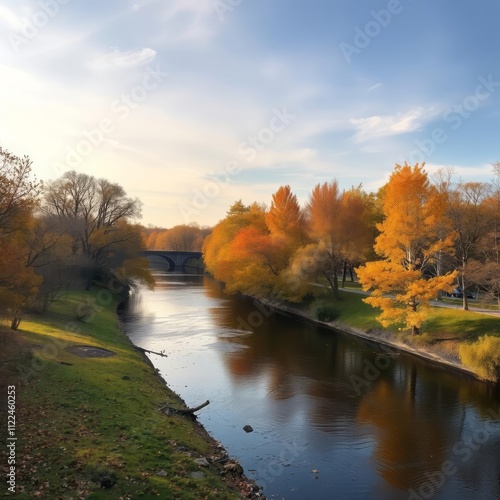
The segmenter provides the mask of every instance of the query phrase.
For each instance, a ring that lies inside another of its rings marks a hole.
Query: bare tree
[[[87,265],[82,267],[89,287],[97,272],[106,270],[111,260],[115,261],[116,254],[122,244],[126,244],[133,236],[123,229],[123,224],[141,216],[141,201],[127,197],[123,188],[118,184],[112,183],[105,179],[97,179],[88,175],[70,171],[48,185],[44,195],[44,213],[49,216],[55,216],[73,238],[72,248],[74,254],[82,254],[87,257]]]
[[[468,262],[478,254],[478,246],[481,239],[486,233],[488,229],[488,219],[486,215],[485,203],[490,193],[490,187],[489,183],[471,182],[464,182],[454,183],[452,179],[453,175],[453,170],[440,171],[437,177],[437,186],[446,204],[446,211],[455,232],[455,255],[456,267],[460,271],[459,282],[462,290],[464,310],[469,310],[467,294],[470,284],[468,280],[469,276]]]

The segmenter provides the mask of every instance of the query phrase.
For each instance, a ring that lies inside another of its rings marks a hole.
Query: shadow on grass
[[[447,340],[468,340],[473,341],[484,335],[500,336],[500,319],[470,312],[449,310],[440,310],[434,311],[426,323],[425,330],[430,334],[444,336],[454,335],[456,337]]]

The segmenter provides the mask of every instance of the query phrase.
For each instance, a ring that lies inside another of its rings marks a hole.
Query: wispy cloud
[[[149,63],[156,57],[156,51],[150,48],[141,48],[143,49],[138,49],[126,51],[121,51],[117,49],[112,50],[112,51],[98,57],[92,62],[91,67],[98,69],[123,68],[127,68]]]
[[[368,92],[372,91],[382,86],[382,83],[378,82],[380,83],[377,83],[368,88]]]
[[[402,134],[418,130],[422,128],[424,124],[436,114],[436,110],[433,108],[425,109],[420,107],[404,113],[398,113],[393,115],[373,116],[363,118],[351,119],[350,123],[356,131],[353,138],[354,142],[359,143],[379,138]]]

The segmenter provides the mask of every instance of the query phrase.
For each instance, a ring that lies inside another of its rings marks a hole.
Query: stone
[[[204,467],[208,467],[210,465],[208,461],[205,457],[201,457],[203,458],[199,458],[195,459],[195,463],[200,466]]]
[[[200,471],[196,471],[189,474],[190,477],[196,479],[203,479],[204,477],[204,473]]]
[[[245,425],[243,428],[244,431],[248,433],[253,432],[253,428],[249,425]]]

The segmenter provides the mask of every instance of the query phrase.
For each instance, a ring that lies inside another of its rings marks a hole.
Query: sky
[[[234,201],[270,203],[272,194],[281,186],[288,184],[304,206],[314,185],[336,179],[343,189],[362,184],[366,191],[375,191],[387,181],[396,163],[425,163],[430,175],[443,166],[454,168],[458,180],[489,181],[492,163],[500,161],[500,38],[498,32],[500,5],[497,0],[312,0],[308,2],[293,0],[2,0],[0,7],[0,147],[20,156],[29,155],[38,178],[52,181],[71,169],[122,184],[128,195],[143,201],[143,224],[165,227],[196,222],[202,225],[216,225]]]

